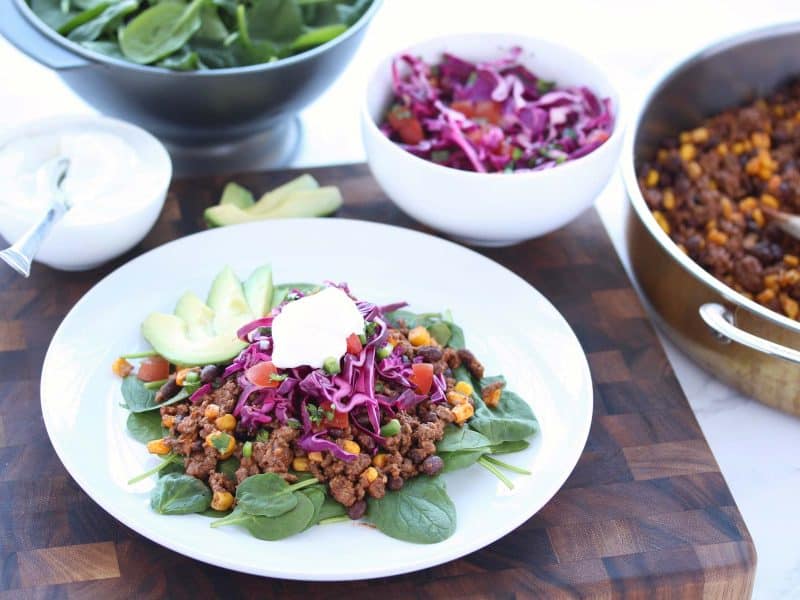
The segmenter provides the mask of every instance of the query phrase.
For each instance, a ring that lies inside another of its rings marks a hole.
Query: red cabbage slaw
[[[327,401],[337,412],[348,414],[350,425],[376,440],[374,453],[385,441],[380,432],[382,417],[392,418],[397,411],[409,409],[424,400],[442,404],[445,400],[446,383],[443,374],[435,374],[430,395],[418,394],[412,381],[412,363],[398,347],[382,360],[375,353],[385,346],[389,328],[384,314],[408,305],[404,302],[381,306],[354,299],[345,283],[337,286],[351,296],[364,319],[366,341],[358,355],[346,353],[340,362],[341,371],[333,376],[322,369],[305,366],[277,370],[282,381],[275,387],[264,387],[249,381],[246,370],[259,363],[271,361],[273,345],[271,330],[272,321],[286,304],[305,295],[301,290],[292,290],[287,299],[272,311],[270,315],[247,324],[238,331],[238,336],[249,344],[224,370],[222,380],[235,376],[242,391],[232,414],[239,419],[240,426],[252,438],[263,425],[277,423],[302,429],[298,445],[306,451],[330,451],[336,458],[350,462],[357,456],[347,452],[333,441],[325,428],[312,421],[309,405],[318,406]],[[376,392],[376,382],[389,383],[398,394],[392,396]],[[195,403],[212,390],[209,383],[198,389],[189,399]]]
[[[600,99],[586,86],[556,87],[554,83],[539,78],[520,63],[521,47],[513,47],[506,57],[490,62],[473,63],[445,52],[439,65],[430,65],[417,57],[407,54],[397,56],[392,63],[392,79],[395,98],[380,128],[388,137],[413,154],[444,166],[481,173],[539,171],[587,155],[604,143],[612,134],[614,119],[609,98]]]

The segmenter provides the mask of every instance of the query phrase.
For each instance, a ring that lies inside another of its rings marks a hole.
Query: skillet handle
[[[800,351],[773,342],[752,334],[741,329],[735,325],[732,312],[721,304],[711,302],[704,304],[699,308],[699,315],[710,328],[719,341],[723,343],[729,343],[733,341],[759,352],[791,362],[800,364]]]
[[[0,34],[21,51],[40,63],[54,70],[72,69],[89,66],[91,62],[68,50],[59,45],[52,37],[60,35],[55,32],[46,31],[47,26],[39,21],[27,5],[24,0],[0,0]]]

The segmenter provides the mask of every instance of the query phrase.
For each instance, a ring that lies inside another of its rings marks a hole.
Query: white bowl
[[[623,118],[619,96],[603,70],[575,51],[549,41],[523,35],[474,33],[440,37],[414,45],[403,51],[421,57],[429,62],[438,62],[445,51],[472,61],[486,61],[504,56],[511,47],[518,46],[524,49],[519,60],[535,74],[560,85],[585,85],[602,98],[611,98],[614,123],[612,135],[605,143],[586,156],[543,171],[516,173],[480,173],[463,171],[439,165],[409,153],[386,137],[378,126],[393,98],[390,65],[397,51],[382,61],[369,80],[365,104],[361,112],[362,132],[368,162],[374,176],[388,196],[406,213],[423,223],[470,244],[482,246],[505,246],[548,233],[566,224],[590,206],[609,180],[619,155],[623,131]]]
[[[129,198],[123,194],[109,198],[112,207],[103,214],[80,207],[81,197],[72,197],[73,207],[53,228],[34,259],[57,269],[70,271],[91,269],[129,250],[144,238],[157,220],[163,206],[172,174],[172,166],[168,153],[158,140],[141,128],[119,120],[97,116],[71,116],[54,118],[28,123],[6,131],[0,137],[0,152],[8,142],[65,130],[95,131],[119,136],[130,146],[138,160],[139,167],[122,184]],[[0,235],[10,243],[16,241],[39,217],[42,209],[37,205],[26,206],[11,200],[14,195],[19,196],[20,188],[14,188],[13,178],[4,172],[0,182]]]

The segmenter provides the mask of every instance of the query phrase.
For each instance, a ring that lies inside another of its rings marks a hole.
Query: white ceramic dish
[[[368,82],[365,104],[361,111],[362,133],[368,162],[373,174],[388,196],[404,211],[419,221],[473,245],[488,246],[505,246],[548,233],[566,224],[590,206],[609,180],[619,155],[624,125],[624,117],[619,95],[604,72],[587,58],[566,47],[538,38],[514,34],[489,34],[473,33],[435,38],[393,53],[379,64]],[[393,58],[400,53],[408,53],[436,63],[444,52],[450,52],[471,61],[484,61],[503,57],[514,45],[522,48],[521,62],[544,80],[555,80],[558,85],[586,85],[600,97],[611,97],[615,123],[613,133],[605,143],[586,156],[543,171],[528,173],[474,173],[441,166],[406,152],[386,137],[377,126],[391,102],[392,94],[390,66]]]
[[[79,210],[80,198],[71,198],[75,206],[53,228],[38,252],[35,260],[61,270],[86,270],[97,266],[122,254],[140,242],[150,230],[159,216],[172,175],[172,168],[169,156],[162,144],[145,130],[123,121],[99,116],[59,117],[33,122],[5,131],[0,137],[0,152],[6,143],[35,136],[56,133],[63,130],[113,134],[128,143],[138,160],[138,170],[122,183],[130,195],[124,199],[119,196],[109,198],[109,203],[118,202],[103,214],[94,214],[87,210]],[[0,235],[10,243],[15,241],[41,216],[39,211],[9,202],[10,190],[6,189],[11,182],[0,180]]]
[[[587,438],[592,414],[592,387],[586,359],[574,334],[555,308],[536,290],[508,270],[478,254],[432,236],[390,226],[338,219],[254,223],[211,230],[163,245],[126,264],[97,284],[70,312],[54,336],[43,367],[41,387],[42,408],[46,427],[56,452],[79,485],[109,513],[144,536],[175,551],[218,566],[266,576],[306,580],[348,580],[386,576],[417,570],[448,561],[482,548],[525,522],[556,493],[576,464]],[[516,487],[511,491],[479,466],[443,476],[458,510],[457,532],[445,542],[424,546],[394,540],[373,529],[350,523],[321,526],[280,542],[262,542],[235,527],[211,529],[209,519],[198,515],[160,516],[149,509],[150,480],[129,487],[125,481],[156,463],[125,431],[126,412],[120,408],[120,380],[111,374],[110,363],[120,354],[147,348],[138,331],[141,320],[150,310],[170,310],[179,294],[189,288],[204,295],[215,273],[228,262],[242,275],[269,259],[272,263],[276,282],[337,280],[348,282],[356,295],[380,303],[406,298],[418,311],[450,309],[464,330],[468,345],[485,363],[488,373],[504,372],[511,388],[530,402],[542,426],[529,449],[503,458],[532,470],[532,476],[510,475]],[[380,252],[363,252],[362,248],[404,248],[404,264],[428,265],[432,255],[451,272],[467,272],[486,289],[494,290],[492,298],[453,292],[452,282],[437,269],[395,269]],[[309,556],[318,556],[321,548],[336,548],[310,566]],[[170,281],[153,276],[169,264]],[[87,452],[87,435],[95,442]]]

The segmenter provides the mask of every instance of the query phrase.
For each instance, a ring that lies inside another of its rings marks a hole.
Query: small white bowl
[[[163,206],[172,174],[171,160],[163,145],[154,137],[143,129],[119,120],[97,116],[69,116],[36,121],[5,131],[0,136],[0,153],[7,143],[68,130],[92,131],[118,136],[129,145],[138,161],[138,166],[122,184],[124,192],[108,198],[112,208],[104,213],[81,209],[81,197],[71,197],[74,207],[54,226],[35,257],[36,261],[61,270],[72,271],[92,269],[129,250],[144,238],[157,220]],[[20,188],[15,188],[9,173],[4,173],[0,185],[0,235],[10,243],[15,241],[40,217],[41,209],[38,205],[25,206],[19,203]],[[34,156],[24,155],[23,160],[39,160]]]
[[[604,72],[589,60],[575,51],[549,41],[517,34],[472,33],[435,38],[394,53],[382,61],[369,80],[365,104],[361,112],[362,132],[368,162],[374,176],[388,196],[404,211],[421,222],[469,244],[480,246],[505,246],[548,233],[566,224],[590,206],[611,177],[620,151],[624,123],[619,96]],[[610,97],[614,119],[613,133],[607,141],[588,155],[542,171],[517,173],[480,173],[464,171],[439,165],[409,153],[386,137],[378,127],[393,99],[390,64],[395,56],[404,52],[421,57],[428,62],[438,62],[445,51],[471,61],[485,61],[502,57],[514,46],[522,47],[521,63],[542,79],[555,81],[557,85],[585,85],[601,98]]]

